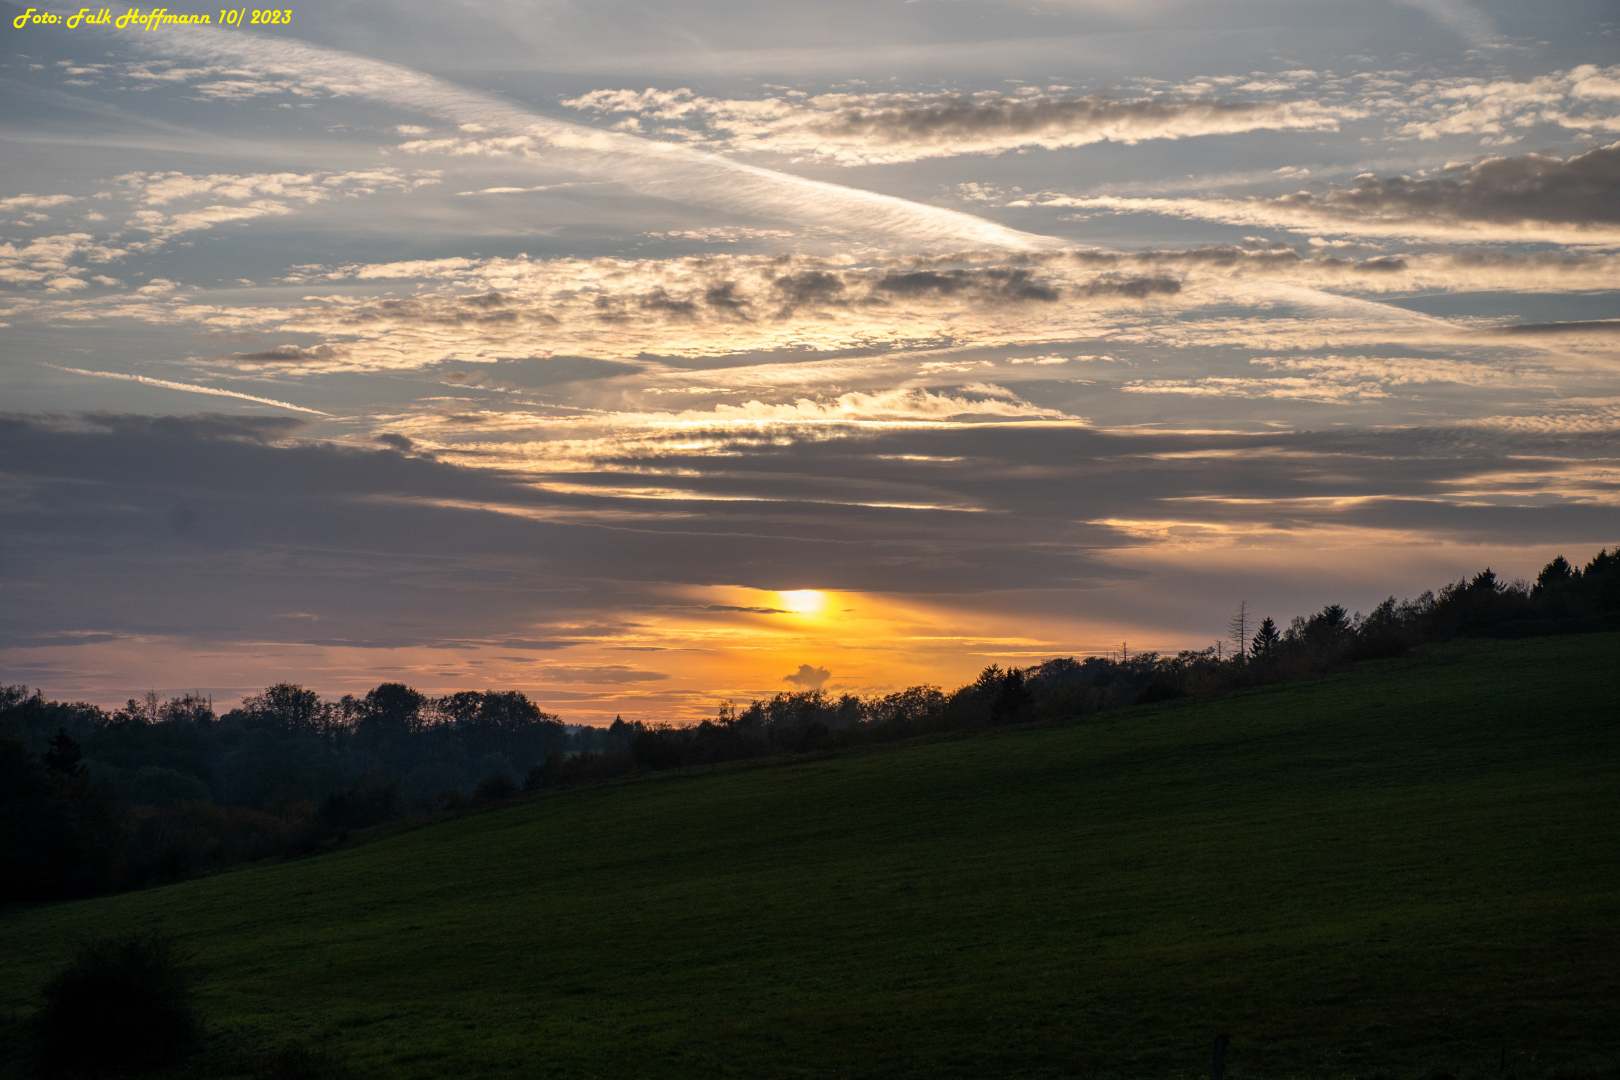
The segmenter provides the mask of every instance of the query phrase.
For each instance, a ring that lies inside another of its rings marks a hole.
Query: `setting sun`
[[[780,605],[783,609],[802,615],[818,614],[826,604],[826,594],[816,590],[796,590],[777,593]]]

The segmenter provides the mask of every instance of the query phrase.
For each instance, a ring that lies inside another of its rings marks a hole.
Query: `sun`
[[[812,615],[821,611],[827,600],[825,593],[815,590],[794,590],[777,592],[778,602],[783,609],[802,615]]]

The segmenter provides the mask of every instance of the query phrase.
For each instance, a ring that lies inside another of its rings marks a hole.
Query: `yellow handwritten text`
[[[153,30],[175,26],[216,25],[237,27],[244,25],[290,25],[293,13],[287,9],[221,9],[217,20],[210,14],[181,13],[165,8],[144,9],[133,6],[115,18],[110,8],[83,8],[65,17],[31,7],[13,19],[14,28],[20,29],[30,26],[62,25],[68,28],[111,25],[123,29],[131,27]]]

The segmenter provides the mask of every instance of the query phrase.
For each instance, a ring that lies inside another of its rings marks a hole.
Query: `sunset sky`
[[[1066,655],[1210,646],[1239,604],[1282,621],[1334,601],[1359,611],[1490,566],[1507,579],[1620,540],[1620,12],[1611,0],[1532,4],[1459,0],[817,0],[347,2],[294,5],[285,27],[12,25],[27,5],[0,5],[0,680],[99,703],[198,689],[225,703],[284,679],[336,696],[398,679],[427,691],[518,687],[569,722],[697,719],[718,704],[807,686],[863,695]]]

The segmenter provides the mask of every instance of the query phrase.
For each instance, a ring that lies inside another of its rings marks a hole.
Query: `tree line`
[[[461,692],[434,699],[400,683],[384,683],[362,696],[324,702],[316,692],[293,684],[275,685],[217,716],[211,701],[194,693],[162,701],[154,694],[110,712],[93,705],[50,701],[23,685],[0,688],[0,899],[47,899],[157,883],[274,855],[311,850],[352,830],[516,789],[528,770],[551,755],[603,749],[601,728],[569,728],[516,691]]]
[[[819,690],[785,692],[740,707],[724,702],[714,718],[691,726],[617,720],[609,727],[568,727],[517,691],[465,691],[434,699],[398,682],[331,702],[293,683],[272,686],[220,716],[197,694],[160,701],[154,693],[110,713],[94,705],[51,701],[23,686],[0,686],[0,900],[45,900],[147,885],[265,858],[314,851],[357,830],[401,818],[505,799],[517,791],[567,787],[651,771],[822,750],[1033,721],[1058,721],[1133,705],[1218,693],[1316,673],[1357,661],[1398,656],[1417,645],[1471,635],[1515,635],[1620,628],[1620,551],[1604,550],[1580,568],[1557,556],[1530,582],[1503,583],[1490,569],[1402,602],[1392,596],[1365,615],[1331,604],[1282,628],[1266,616],[1250,635],[1246,604],[1233,621],[1233,647],[1083,658],[1057,658],[1024,668],[989,665],[974,681],[951,692],[926,684],[879,696],[829,695]]]

